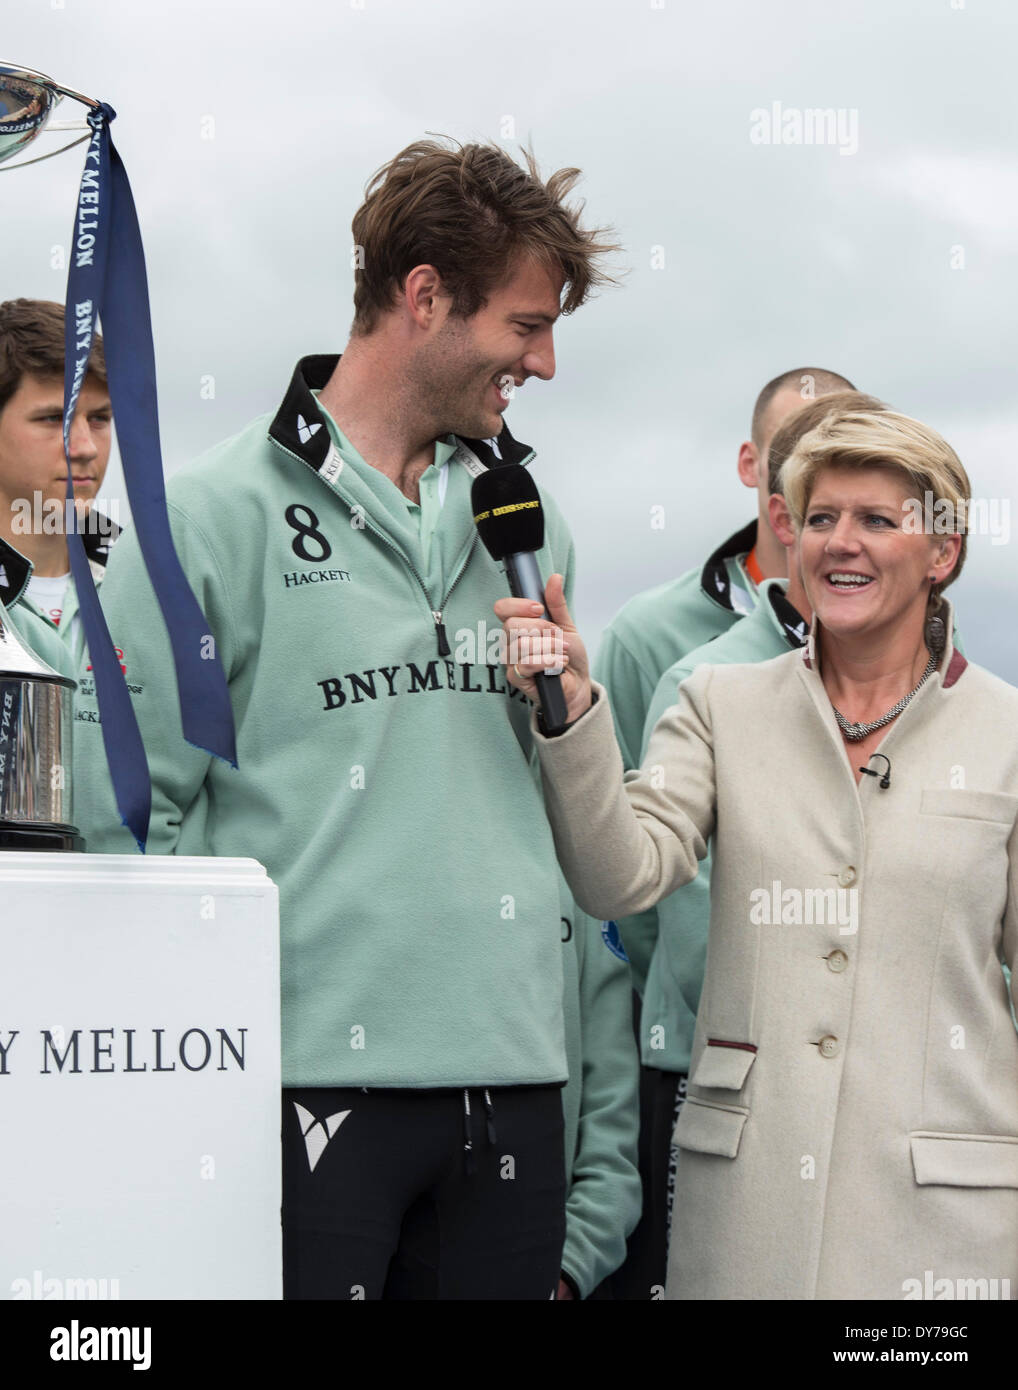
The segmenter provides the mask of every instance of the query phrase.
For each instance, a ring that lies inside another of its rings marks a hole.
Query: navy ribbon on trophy
[[[79,193],[69,264],[65,319],[64,447],[68,460],[67,498],[74,507],[70,460],[70,428],[91,351],[97,320],[101,318],[109,387],[129,500],[140,546],[172,647],[184,737],[188,742],[236,766],[235,730],[226,677],[207,621],[189,585],[173,545],[167,509],[159,436],[154,352],[144,254],[136,211],[126,171],[108,131],[116,111],[101,102],[87,116],[91,131]],[[82,542],[79,517],[68,539],[71,565],[96,685],[108,764],[121,818],[144,851],[151,809],[151,786],[147,761],[132,703],[100,604]]]

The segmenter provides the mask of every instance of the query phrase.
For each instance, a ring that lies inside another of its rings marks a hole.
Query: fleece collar
[[[0,602],[9,609],[20,600],[32,576],[33,568],[31,562],[2,537],[0,537]],[[85,553],[96,576],[96,566],[101,570],[105,568],[111,548],[123,529],[107,516],[104,532],[86,531],[81,534]]]
[[[701,587],[704,594],[728,612],[736,612],[732,599],[730,577],[726,561],[749,553],[757,542],[757,523],[756,520],[732,535],[713,552],[704,566],[701,577]]]
[[[787,580],[779,578],[772,578],[764,581],[760,588],[761,595],[768,603],[774,622],[790,648],[794,649],[804,646],[808,640],[809,626],[806,620],[788,599],[786,590]]]
[[[297,363],[284,399],[267,432],[271,440],[330,481],[334,481],[342,466],[313,391],[324,388],[340,359],[339,354],[317,354],[304,357]],[[503,423],[502,431],[495,439],[485,440],[462,438],[462,442],[489,468],[532,462],[535,450],[512,437],[507,424]]]

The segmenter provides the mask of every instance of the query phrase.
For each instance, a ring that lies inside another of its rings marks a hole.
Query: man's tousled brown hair
[[[599,256],[620,249],[608,239],[607,229],[584,229],[580,224],[583,203],[568,207],[563,201],[580,177],[579,169],[564,167],[543,181],[532,152],[524,149],[525,169],[496,145],[421,140],[408,146],[374,174],[365,189],[365,200],[352,221],[356,251],[354,334],[370,334],[381,315],[390,309],[409,272],[417,265],[434,265],[452,299],[452,315],[471,317],[510,276],[519,259],[529,256],[565,276],[561,311],[568,314],[580,306],[595,288],[616,282],[598,263]]]
[[[21,298],[0,303],[0,411],[19,388],[23,375],[43,378],[64,375],[64,306],[56,302]],[[101,335],[96,333],[87,371],[104,386],[108,383]]]

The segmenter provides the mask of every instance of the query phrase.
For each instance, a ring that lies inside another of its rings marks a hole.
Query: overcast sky
[[[448,0],[202,0],[5,0],[0,59],[38,69],[117,108],[113,134],[132,181],[148,257],[167,473],[278,403],[299,355],[343,349],[351,316],[350,222],[368,176],[400,148],[429,131],[515,146],[530,139],[543,168],[581,166],[589,220],[615,226],[623,243],[624,285],[597,298],[557,328],[558,371],[554,382],[530,381],[509,408],[511,430],[539,451],[533,474],[565,510],[578,544],[577,620],[590,645],[625,599],[694,565],[756,509],[734,469],[756,394],[767,379],[799,364],[828,367],[943,432],[967,464],[975,494],[1009,507],[1015,534],[1004,545],[976,535],[955,597],[970,657],[1018,684],[1018,502],[1015,495],[1018,180],[1014,80],[1018,19],[1010,0],[770,0],[515,0],[511,6]],[[3,219],[0,295],[64,299],[66,272],[50,265],[70,234],[82,150],[0,177]],[[776,102],[784,114],[828,107],[842,116],[836,140],[821,144],[763,143]],[[201,379],[215,377],[215,399],[201,399]],[[664,506],[665,528],[651,528],[651,507]],[[107,494],[120,493],[120,471],[111,468]]]

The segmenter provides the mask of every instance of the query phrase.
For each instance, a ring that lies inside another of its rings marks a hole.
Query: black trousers
[[[561,1087],[551,1086],[425,1090],[342,1088],[284,1089],[282,1110],[284,1298],[290,1299],[551,1299],[557,1289],[565,1227],[565,1170]]]

